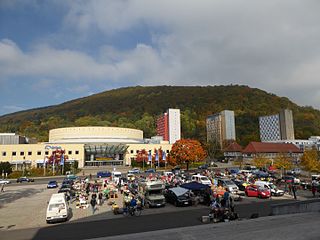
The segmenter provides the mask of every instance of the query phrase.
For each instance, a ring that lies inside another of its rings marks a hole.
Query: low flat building
[[[131,161],[135,159],[139,151],[143,149],[147,151],[151,150],[152,152],[156,149],[160,149],[168,154],[171,149],[172,145],[165,141],[154,144],[144,144],[143,131],[135,129],[110,127],[71,127],[69,128],[63,128],[53,129],[49,131],[49,141],[45,143],[31,144],[12,144],[0,145],[0,161],[7,161],[14,165],[17,170],[26,167],[42,167],[46,158],[51,156],[53,151],[60,149],[65,150],[66,162],[72,162],[77,161],[80,169],[86,166],[126,165],[131,165]]]
[[[303,152],[303,151],[293,144],[289,143],[280,143],[260,142],[250,142],[242,152],[243,158],[247,160],[251,160],[258,156],[260,157],[262,156],[269,159],[274,159],[281,154],[296,160],[300,158],[302,156]]]

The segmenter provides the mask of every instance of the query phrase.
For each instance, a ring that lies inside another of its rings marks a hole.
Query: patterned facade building
[[[164,141],[169,141],[170,144],[174,144],[176,141],[181,139],[181,126],[180,113],[180,109],[167,109],[169,110],[157,119],[157,134],[158,136],[162,136]]]
[[[229,110],[225,110],[223,111],[207,117],[206,121],[207,135],[207,142],[213,142],[218,143],[221,149],[224,147],[224,143],[228,141],[235,141],[236,137],[235,130],[235,123],[234,112]]]
[[[272,141],[287,140],[294,140],[294,133],[293,120],[292,111],[288,109],[284,109],[278,114],[272,115],[259,117],[260,141],[265,142]]]

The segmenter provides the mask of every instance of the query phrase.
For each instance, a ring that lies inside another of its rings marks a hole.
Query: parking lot
[[[4,192],[0,194],[0,217],[1,221],[0,226],[0,230],[10,230],[48,226],[45,220],[47,204],[52,194],[57,192],[57,189],[47,189],[45,184],[34,184],[30,185],[27,183],[19,185],[7,185]],[[111,210],[111,206],[105,202],[101,207],[99,205],[95,215],[92,215],[91,209],[77,209],[74,202],[70,204],[72,211],[72,215],[69,221],[90,221],[94,220],[118,218],[123,217],[122,215],[114,215]],[[153,214],[177,211],[181,211],[200,208],[209,208],[202,205],[178,208],[168,203],[164,208],[155,208],[143,210],[143,215]],[[293,199],[291,195],[286,194],[281,197],[272,197],[272,199],[266,199],[250,198],[243,196],[241,201],[235,204],[244,204],[252,202],[267,201],[274,201],[282,199]],[[118,198],[114,199],[121,207],[122,203],[122,197],[120,193]],[[298,194],[298,199],[304,199],[302,195]]]

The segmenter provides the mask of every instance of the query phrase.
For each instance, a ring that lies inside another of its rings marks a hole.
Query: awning
[[[14,164],[23,164],[23,163],[27,164],[31,164],[33,162],[30,160],[14,160],[9,163]]]
[[[173,187],[175,188],[171,188],[169,189],[177,195],[175,196],[180,196],[185,194],[185,193],[189,191],[188,189],[180,187]]]
[[[185,188],[191,190],[207,190],[205,189],[210,188],[210,186],[206,185],[196,182],[189,182],[191,183],[187,183],[180,185],[180,187]]]

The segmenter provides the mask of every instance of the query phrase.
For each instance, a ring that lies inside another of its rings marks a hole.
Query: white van
[[[270,182],[264,181],[256,181],[254,184],[261,187],[269,189],[271,193],[271,195],[276,196],[282,196],[284,195],[284,191],[279,189],[278,188],[277,186]]]
[[[121,176],[122,178],[122,173],[117,171],[113,171],[112,174],[112,179],[115,184],[118,184],[120,180]]]
[[[69,206],[67,202],[65,193],[59,193],[55,194],[52,194],[52,195],[48,204],[46,215],[46,221],[47,223],[54,222],[63,221],[67,221],[69,216],[70,211],[69,210]]]
[[[209,178],[205,176],[198,174],[197,175],[193,175],[191,179],[193,181],[199,182],[199,183],[211,186],[212,184]]]

